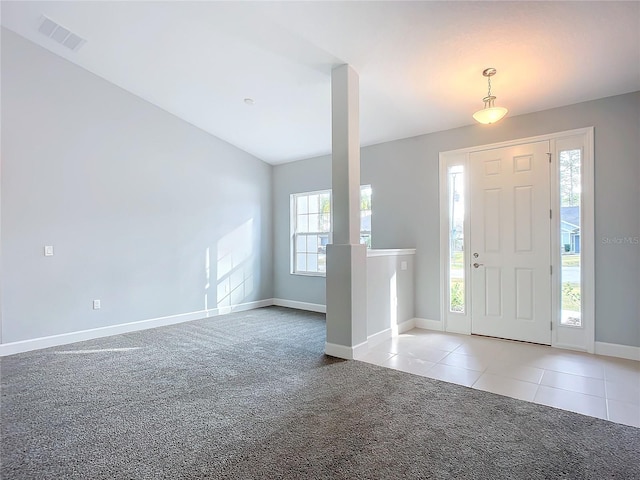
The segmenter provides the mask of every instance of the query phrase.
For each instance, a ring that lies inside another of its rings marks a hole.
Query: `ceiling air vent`
[[[39,32],[52,39],[71,50],[77,52],[82,45],[87,41],[74,33],[73,33],[68,29],[62,26],[43,15],[38,30]]]

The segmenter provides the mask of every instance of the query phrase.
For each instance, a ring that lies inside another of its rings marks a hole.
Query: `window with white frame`
[[[292,220],[293,228],[293,273],[322,274],[326,271],[326,245],[331,241],[331,223],[330,218],[331,190],[319,191],[291,195]]]
[[[291,210],[292,240],[291,244],[292,274],[325,275],[326,271],[326,245],[331,242],[331,189],[322,191],[308,192],[291,195]],[[372,191],[370,185],[361,186],[361,229],[360,242],[371,248],[371,203]]]

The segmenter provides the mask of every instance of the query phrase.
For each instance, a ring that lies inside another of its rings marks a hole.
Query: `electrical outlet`
[[[94,300],[93,301],[93,309],[95,310],[99,310],[101,307],[101,301],[98,299]]]
[[[406,261],[401,261],[401,270],[405,271],[406,269],[407,271],[408,265]]]

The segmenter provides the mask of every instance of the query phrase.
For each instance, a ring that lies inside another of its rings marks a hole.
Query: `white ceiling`
[[[507,107],[511,116],[623,93],[640,90],[640,2],[528,2],[458,1],[298,2],[197,2],[175,1],[147,2],[112,1],[102,2],[24,2],[2,1],[1,22],[5,27],[216,136],[272,164],[329,153],[331,148],[330,73],[333,66],[350,63],[360,75],[361,142],[366,145],[472,124],[472,113],[481,107],[488,86],[481,70],[489,66],[499,70],[492,83],[497,105]],[[43,14],[88,40],[77,52],[72,52],[36,30]],[[256,101],[251,107],[243,102],[248,96]]]

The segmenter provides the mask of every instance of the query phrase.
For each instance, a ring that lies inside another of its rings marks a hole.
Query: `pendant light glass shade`
[[[490,108],[484,108],[478,111],[473,114],[473,118],[477,121],[482,124],[491,124],[496,122],[502,119],[508,112],[507,108],[501,107],[492,107]]]
[[[493,68],[488,68],[483,71],[483,76],[487,77],[488,81],[488,95],[483,98],[484,108],[474,113],[473,118],[481,124],[490,124],[495,123],[502,119],[509,111],[503,107],[496,107],[494,104],[496,97],[491,94],[491,76],[495,75],[497,69]]]

